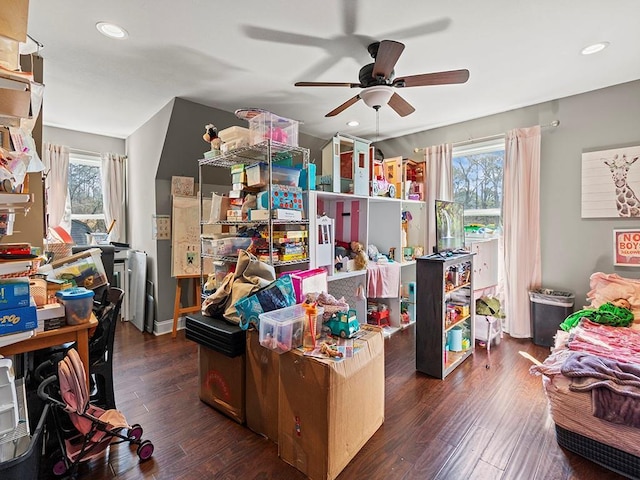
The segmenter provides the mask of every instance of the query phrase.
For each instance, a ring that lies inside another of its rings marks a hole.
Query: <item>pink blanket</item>
[[[596,272],[590,276],[590,286],[591,290],[587,293],[587,297],[592,307],[597,308],[603,304],[620,298],[625,299],[629,302],[636,322],[640,322],[640,280],[627,278],[622,277],[614,273],[610,274],[606,274],[602,272]]]
[[[400,264],[396,262],[385,264],[377,264],[369,262],[367,269],[367,297],[372,298],[396,298],[399,296],[400,284]]]

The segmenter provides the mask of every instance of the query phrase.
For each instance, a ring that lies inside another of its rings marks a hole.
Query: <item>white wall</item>
[[[43,142],[61,145],[65,145],[73,149],[83,150],[98,153],[110,153],[125,154],[125,140],[117,138],[87,133],[55,127],[43,126]]]
[[[127,230],[129,234],[129,243],[132,249],[146,252],[148,260],[147,278],[157,286],[157,271],[155,267],[157,260],[157,242],[152,237],[152,215],[156,213],[156,175],[173,106],[174,100],[171,101],[142,126],[126,139],[128,194],[128,219]],[[153,293],[157,299],[157,291]]]

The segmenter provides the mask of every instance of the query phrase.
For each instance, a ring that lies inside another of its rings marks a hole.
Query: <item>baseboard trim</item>
[[[173,319],[169,319],[162,321],[154,321],[153,334],[157,336],[172,333],[173,329]],[[179,317],[178,322],[177,329],[181,330],[185,328],[185,317]]]

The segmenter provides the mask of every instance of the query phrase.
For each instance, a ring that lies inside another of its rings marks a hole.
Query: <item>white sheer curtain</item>
[[[507,132],[505,144],[504,189],[503,207],[504,213],[504,275],[506,322],[506,329],[513,338],[530,338],[531,334],[529,290],[541,285],[540,211],[540,152],[541,134],[540,125],[528,128],[516,129]]]
[[[43,161],[46,173],[45,184],[46,198],[48,218],[48,226],[52,228],[60,226],[70,233],[71,229],[70,212],[66,207],[69,202],[68,193],[69,153],[69,148],[66,146],[45,143],[43,150]]]
[[[101,161],[103,200],[106,226],[108,229],[114,219],[115,222],[109,236],[109,241],[126,242],[126,233],[125,186],[126,156],[112,153],[101,153]]]
[[[424,157],[426,165],[426,172],[427,178],[426,195],[428,244],[424,254],[429,254],[432,252],[436,242],[435,233],[435,200],[452,200],[453,196],[452,144],[441,144],[425,148],[425,153]]]

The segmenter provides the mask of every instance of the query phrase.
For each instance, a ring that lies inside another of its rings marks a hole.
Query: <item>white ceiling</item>
[[[240,0],[224,2],[212,0],[119,0],[99,1],[73,0],[30,0],[29,34],[44,45],[45,71],[44,124],[122,138],[127,137],[176,96],[230,112],[242,107],[257,107],[304,122],[300,131],[325,139],[339,131],[376,140],[376,113],[361,101],[330,120],[323,115],[358,93],[358,88],[294,88],[295,81],[358,82],[358,68],[373,61],[365,48],[373,40],[391,39],[407,45],[395,67],[396,77],[465,68],[471,72],[466,84],[406,88],[398,91],[417,111],[403,119],[387,106],[379,111],[379,140],[484,116],[629,81],[640,79],[640,0],[540,0],[536,1],[492,0],[453,0],[442,2],[419,0]],[[113,40],[100,35],[94,27],[99,20],[119,24],[130,32],[128,40]],[[610,41],[610,47],[593,56],[580,55],[581,48],[599,41]],[[346,121],[359,119],[360,127],[347,127]]]

